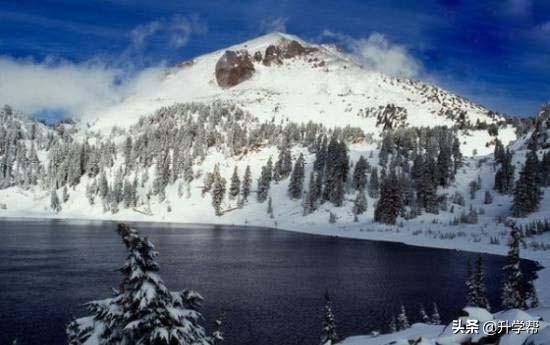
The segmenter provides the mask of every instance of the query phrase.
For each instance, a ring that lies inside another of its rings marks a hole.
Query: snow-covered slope
[[[432,85],[410,80],[386,76],[366,69],[354,61],[352,56],[339,50],[336,46],[310,44],[295,36],[278,33],[273,33],[208,54],[180,64],[170,69],[155,88],[132,95],[119,104],[95,115],[87,122],[93,122],[96,129],[116,126],[123,127],[132,125],[141,116],[149,114],[160,107],[180,102],[211,102],[215,100],[230,100],[262,120],[288,120],[298,122],[320,122],[327,126],[348,125],[361,127],[366,133],[378,134],[387,122],[395,126],[431,127],[440,125],[455,126],[465,129],[504,122],[504,117],[470,101]],[[251,77],[230,88],[221,88],[216,81],[216,64],[227,50],[247,52],[255,70]],[[280,63],[265,64],[266,50],[270,47],[284,47],[294,41],[307,50],[293,57],[280,59]],[[493,140],[486,130],[479,130],[470,136],[464,135],[468,147],[477,148],[479,153],[485,153],[486,144]],[[513,128],[501,126],[500,139],[506,144],[515,138]],[[467,155],[472,150],[464,150]]]

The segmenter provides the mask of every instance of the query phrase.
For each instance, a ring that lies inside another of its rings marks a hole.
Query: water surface
[[[205,297],[203,312],[208,329],[222,310],[226,313],[225,333],[227,345],[280,345],[317,344],[322,322],[323,294],[326,288],[332,292],[338,332],[342,336],[364,334],[372,330],[386,328],[390,318],[398,312],[400,303],[405,303],[411,320],[417,320],[420,303],[431,309],[432,302],[438,302],[443,320],[448,322],[465,303],[464,277],[467,259],[475,260],[476,254],[459,251],[423,248],[392,243],[325,237],[260,228],[244,227],[158,224],[134,224],[141,233],[150,237],[160,252],[161,275],[170,290],[189,288],[197,290]],[[15,221],[0,220],[0,344],[8,344],[17,337],[18,344],[56,345],[65,343],[64,327],[73,317],[84,315],[82,304],[88,301],[108,297],[122,276],[115,270],[124,262],[126,254],[122,243],[115,231],[116,223],[109,222],[31,221],[27,220]],[[504,257],[484,255],[489,274],[488,289],[493,307],[498,305],[499,285]],[[534,263],[525,262],[524,267],[534,269]]]

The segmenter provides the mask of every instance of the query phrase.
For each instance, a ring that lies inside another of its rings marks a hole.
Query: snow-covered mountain
[[[506,144],[515,138],[513,127],[507,125],[505,117],[459,96],[432,85],[417,81],[387,76],[367,69],[358,64],[352,56],[333,45],[311,44],[295,36],[281,33],[273,33],[183,62],[167,70],[161,82],[145,94],[137,93],[117,105],[97,114],[90,120],[95,128],[123,127],[132,125],[141,116],[150,114],[159,108],[177,103],[196,102],[230,101],[262,120],[305,122],[310,121],[323,123],[327,127],[348,125],[360,127],[367,133],[378,135],[383,128],[449,126],[471,131],[477,129],[474,140],[471,136],[464,136],[465,154],[470,154],[474,148],[480,153],[489,152],[485,149],[494,139],[486,130],[488,126],[498,125],[500,139]]]

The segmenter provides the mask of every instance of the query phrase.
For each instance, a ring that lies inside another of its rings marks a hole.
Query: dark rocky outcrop
[[[282,64],[281,55],[281,49],[277,46],[273,45],[269,45],[266,49],[264,58],[263,63],[266,66],[272,66],[270,65],[275,64],[279,65]]]
[[[305,47],[295,40],[283,40],[280,44],[276,45],[271,45],[266,48],[263,64],[267,66],[274,64],[281,65],[283,59],[288,59],[309,54],[318,50],[318,48],[314,47]]]
[[[245,51],[241,51],[237,52],[229,50],[224,53],[224,55],[217,61],[215,68],[215,74],[217,82],[220,87],[226,88],[234,86],[250,78],[254,74],[255,70],[249,54]]]
[[[263,54],[259,51],[257,51],[256,53],[255,51],[254,57],[254,61],[257,62],[261,62],[263,58],[262,55]]]

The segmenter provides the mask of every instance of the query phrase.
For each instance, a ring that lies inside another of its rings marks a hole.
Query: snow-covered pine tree
[[[210,345],[216,345],[221,344],[224,340],[224,336],[222,328],[223,320],[223,314],[222,316],[215,320],[214,330],[213,331],[211,337]]]
[[[431,320],[426,311],[423,305],[421,303],[419,313],[420,319],[423,323],[428,324],[432,323],[431,322]]]
[[[307,194],[306,194],[303,207],[304,209],[303,216],[307,215],[313,212],[316,208],[316,203],[318,198],[317,191],[315,187],[315,174],[313,170],[310,173],[309,182],[309,186]]]
[[[213,183],[211,192],[212,198],[212,204],[214,208],[216,216],[220,216],[223,214],[222,209],[222,205],[226,190],[226,180],[220,174],[218,165],[216,165],[212,174]]]
[[[523,276],[520,265],[520,252],[521,234],[516,225],[512,223],[507,224],[510,228],[510,239],[506,265],[503,267],[504,277],[501,296],[501,306],[507,309],[518,308],[526,308],[526,303],[523,288]]]
[[[353,214],[357,216],[363,214],[367,209],[367,201],[364,189],[359,189],[356,196],[353,207]]]
[[[502,164],[506,158],[505,154],[505,150],[503,145],[501,141],[497,138],[495,141],[494,156],[493,154],[494,159],[497,164]]]
[[[476,292],[477,294],[477,290],[475,284],[475,275],[472,266],[470,259],[469,261],[468,259],[467,264],[466,277],[465,284],[467,292],[467,306],[476,306],[477,297]]]
[[[292,159],[291,155],[290,146],[286,139],[285,142],[279,149],[279,154],[277,162],[275,164],[273,171],[273,178],[275,181],[279,181],[289,176],[292,170]]]
[[[422,171],[422,175],[420,183],[421,188],[422,204],[426,212],[436,214],[438,213],[437,192],[437,179],[436,175],[435,162],[432,157],[428,155],[424,161]]]
[[[212,173],[211,172],[207,172],[204,178],[204,180],[202,190],[202,195],[204,198],[204,195],[210,191],[213,185],[214,181],[214,177]]]
[[[463,165],[463,157],[462,153],[460,149],[460,140],[456,136],[453,141],[452,152],[454,167],[454,175]]]
[[[440,144],[440,148],[439,153],[437,157],[437,174],[440,186],[448,186],[453,176],[454,167],[452,161],[452,156],[451,147],[445,143],[447,142],[443,140]]]
[[[257,198],[258,202],[262,203],[266,201],[269,193],[270,185],[272,177],[271,158],[270,158],[265,166],[262,167],[260,178],[258,179],[257,194]]]
[[[388,326],[389,331],[390,333],[394,333],[398,331],[397,324],[395,317],[392,317]]]
[[[302,195],[304,178],[304,158],[302,153],[299,157],[295,163],[294,168],[292,171],[290,182],[288,186],[288,193],[291,199],[301,199]]]
[[[405,306],[402,304],[401,303],[400,312],[397,317],[397,326],[399,331],[404,330],[409,328],[411,326],[410,325],[406,312]]]
[[[321,337],[320,345],[332,345],[336,344],[339,340],[336,330],[336,326],[335,319],[332,309],[332,304],[329,292],[327,289],[325,292],[325,301],[324,312],[323,325]]]
[[[435,325],[440,325],[441,323],[441,316],[440,316],[437,304],[434,301],[433,306],[433,311],[431,317],[431,323]]]
[[[499,168],[495,174],[495,178],[494,189],[502,194],[508,194],[513,193],[515,168],[512,161],[513,157],[513,152],[508,149],[507,148],[504,156],[501,160]]]
[[[374,214],[374,221],[387,224],[395,224],[398,215],[401,208],[401,193],[399,187],[399,182],[395,173],[395,171],[391,171],[389,175],[385,177],[382,183],[380,195]]]
[[[342,206],[344,200],[345,188],[345,184],[347,179],[349,167],[349,160],[346,143],[338,141],[334,134],[327,149],[327,154],[324,187],[322,197],[324,201],[329,201],[337,207]]]
[[[61,208],[61,203],[58,196],[56,191],[54,190],[51,191],[50,200],[50,207],[53,212],[58,213],[61,211],[62,207]]]
[[[380,184],[378,176],[378,170],[375,166],[371,171],[368,188],[368,193],[371,198],[378,198],[380,194]]]
[[[475,302],[475,306],[486,309],[486,310],[490,311],[490,306],[487,294],[486,279],[486,274],[482,256],[478,255],[476,262],[476,267],[474,277],[474,282],[476,291],[475,294],[476,297]]]
[[[368,168],[368,164],[366,159],[361,155],[356,164],[353,172],[352,183],[352,187],[356,190],[361,190],[366,188],[367,184],[367,177],[366,173]]]
[[[124,345],[129,344],[152,345],[210,345],[212,340],[205,332],[200,323],[202,317],[198,310],[202,297],[196,292],[187,290],[177,293],[169,291],[158,274],[159,266],[156,260],[158,255],[152,243],[146,238],[142,237],[133,229],[124,224],[120,224],[117,229],[128,251],[127,260],[120,270],[124,277],[114,297],[88,303],[87,308],[93,315],[75,320],[68,325],[67,330],[68,344],[73,345],[80,345],[89,344],[88,340],[93,339],[97,345]]]
[[[539,186],[539,162],[536,151],[529,151],[527,154],[525,163],[514,189],[513,196],[512,212],[515,217],[524,217],[529,214],[538,210],[540,201],[543,194]]]
[[[541,161],[540,166],[541,186],[545,187],[549,187],[550,185],[550,151],[546,151],[548,152],[545,152]]]
[[[322,137],[323,138],[319,138],[320,144],[315,154],[315,159],[313,167],[315,172],[319,175],[323,176],[326,165],[327,157],[327,138],[324,134]]]
[[[63,188],[62,193],[62,197],[63,203],[66,203],[69,199],[70,195],[69,194],[67,185],[66,184]]]
[[[251,187],[252,179],[251,170],[249,165],[247,165],[244,176],[243,177],[241,190],[243,202],[247,201],[251,191]]]
[[[105,201],[110,191],[110,190],[106,175],[104,170],[101,170],[98,189],[99,187],[99,195],[101,199]]]
[[[335,213],[331,212],[329,212],[329,223],[331,224],[335,224],[337,220],[336,215]]]
[[[229,191],[229,198],[233,200],[234,199],[239,195],[240,191],[240,183],[241,185],[240,179],[238,173],[237,166],[235,166],[234,169],[231,179],[231,181]]]
[[[270,195],[268,198],[267,212],[270,218],[274,218],[273,210],[272,199]]]

